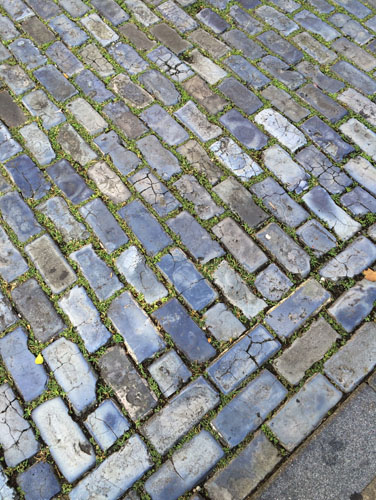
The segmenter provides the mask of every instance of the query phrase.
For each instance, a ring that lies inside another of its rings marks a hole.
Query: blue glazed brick
[[[123,102],[118,101],[116,102],[111,102],[104,107],[103,110],[110,120],[112,120],[117,127],[123,132],[125,136],[131,139],[136,139],[149,129],[147,128],[137,116],[132,113],[129,109]]]
[[[84,94],[94,100],[95,102],[102,103],[107,100],[114,97],[114,94],[107,89],[102,81],[98,78],[89,70],[85,69],[86,70],[81,71],[75,79],[76,83],[81,89]]]
[[[34,11],[41,17],[46,20],[56,16],[61,12],[60,8],[51,0],[28,0],[27,2]]]
[[[162,107],[156,104],[142,112],[140,116],[142,120],[146,122],[148,126],[156,132],[169,146],[175,146],[180,144],[189,138],[188,134]]]
[[[34,75],[37,79],[57,101],[64,101],[78,93],[75,87],[52,65],[48,65],[34,71]]]
[[[163,256],[157,266],[160,270],[172,283],[178,292],[192,309],[196,310],[200,310],[212,303],[216,299],[217,294],[214,290],[198,271],[192,263],[180,249],[174,248],[167,254]]]
[[[330,250],[336,246],[336,238],[328,231],[317,221],[314,219],[308,221],[296,231],[297,234],[304,244],[310,247],[315,255],[320,256],[326,253]]]
[[[128,20],[130,16],[113,0],[92,0],[91,4],[105,17],[113,24],[116,26]]]
[[[94,140],[104,155],[108,154],[116,168],[117,168],[123,176],[127,175],[133,171],[138,166],[140,162],[139,158],[133,152],[128,150],[123,146],[121,141],[116,132],[112,130],[99,136]],[[107,114],[111,120],[111,113],[107,110]]]
[[[127,223],[136,236],[140,241],[149,255],[155,255],[173,242],[171,239],[163,229],[159,222],[150,213],[142,204],[140,201],[136,200],[119,210],[120,216],[124,218]]]
[[[76,286],[70,290],[68,294],[62,297],[59,302],[59,305],[70,320],[72,324],[77,330],[84,342],[86,348],[90,353],[94,352],[108,341],[112,336],[102,323],[98,311],[87,294],[83,287]]]
[[[108,50],[109,54],[130,74],[136,74],[141,72],[147,69],[149,65],[132,47],[122,42],[120,42],[115,45],[110,47]]]
[[[71,51],[70,51],[62,42],[58,41],[51,45],[50,45],[46,51],[46,53],[51,60],[56,63],[56,64],[62,72],[70,77],[84,69],[83,65]]]
[[[164,329],[172,338],[178,349],[182,351],[189,360],[193,362],[205,362],[214,356],[216,352],[214,348],[209,343],[204,333],[191,318],[183,306],[174,298],[153,313],[152,317],[159,322]]]
[[[6,127],[0,121],[0,161],[5,161],[21,151],[22,149],[18,142],[14,140]]]
[[[155,327],[145,312],[141,309],[128,291],[126,291],[115,299],[111,304],[108,310],[108,316],[114,325],[116,329],[123,338],[129,352],[137,363],[141,363],[145,360],[151,357],[156,353],[165,348],[165,344]]]
[[[202,430],[198,435],[194,436],[192,440],[185,444],[170,457],[145,483],[145,489],[151,496],[155,500],[175,500],[198,484],[210,471],[224,455],[223,450],[211,434],[207,430]]]
[[[364,279],[342,294],[332,306],[328,310],[329,314],[348,332],[353,331],[373,309],[374,303],[376,300],[376,283]]]
[[[343,394],[331,384],[322,374],[318,373],[308,380],[301,390],[290,399],[273,417],[267,424],[269,428],[277,437],[282,445],[290,452],[317,427],[330,409],[338,403]]]
[[[23,97],[22,101],[26,107],[33,116],[37,116],[42,118],[43,123],[43,127],[48,130],[55,126],[56,126],[65,121],[66,119],[63,113],[59,110],[57,106],[50,101],[46,95],[43,90],[36,90],[31,92]]]
[[[257,289],[265,298],[273,301],[277,301],[281,299],[284,294],[290,289],[293,284],[289,278],[274,264],[270,264],[267,268],[258,274],[255,280],[254,284]]]
[[[252,122],[242,116],[240,112],[234,109],[232,109],[220,117],[220,122],[244,145],[248,148],[258,150],[262,148],[267,144],[268,140],[267,136],[260,131]]]
[[[17,388],[26,402],[32,401],[43,393],[47,385],[48,377],[43,366],[35,364],[35,357],[29,350],[27,345],[28,337],[23,329],[20,327],[0,339],[0,353],[6,368],[10,373],[14,381]]]
[[[6,233],[2,227],[0,227],[0,274],[5,281],[10,282],[17,278],[26,272],[29,268],[25,261],[21,255],[11,242]]]
[[[187,212],[183,211],[177,216],[168,220],[167,223],[170,228],[180,237],[182,242],[188,249],[195,259],[204,264],[215,258],[224,255],[224,251],[217,242],[213,240],[208,232]]]
[[[38,200],[47,194],[51,186],[49,182],[46,181],[41,171],[27,155],[21,155],[16,158],[7,162],[5,167],[10,176],[21,192],[22,196],[25,198],[32,198]]]
[[[209,376],[218,387],[224,394],[228,394],[237,388],[245,379],[279,350],[281,345],[261,324],[247,334],[227,351],[208,368],[207,372]]]
[[[266,85],[270,80],[254,66],[241,56],[237,55],[232,55],[225,60],[226,65],[243,80],[248,84],[257,89],[260,89]]]
[[[203,316],[207,328],[216,339],[220,341],[230,341],[239,337],[244,332],[246,328],[230,310],[222,303],[217,303],[209,309]]]
[[[305,321],[322,307],[331,298],[331,294],[322,287],[318,282],[313,279],[309,279],[298,288],[285,300],[281,304],[277,306],[268,313],[265,320],[268,325],[275,331],[280,338],[286,338],[292,335]]]
[[[144,155],[147,162],[163,179],[167,180],[177,173],[181,171],[179,163],[177,159],[170,151],[163,147],[158,139],[153,135],[149,135],[137,141],[137,145],[143,155]]]
[[[277,407],[285,397],[288,392],[275,376],[265,369],[241,391],[223,408],[212,422],[213,427],[221,436],[228,446],[232,448],[238,444],[250,433],[256,430],[263,422],[269,413]]]
[[[148,369],[150,373],[158,385],[161,391],[166,398],[170,396],[174,393],[190,378],[192,374],[178,355],[174,350],[170,350],[151,364]]]
[[[93,192],[86,184],[82,177],[75,171],[68,161],[63,159],[57,162],[46,170],[55,183],[73,204],[78,204],[89,199]]]
[[[0,65],[0,76],[15,94],[18,95],[24,94],[27,91],[35,87],[35,85],[31,79],[27,75],[23,69],[17,65],[13,66],[6,64],[2,64],[4,65]],[[3,58],[5,53],[0,53],[0,62]],[[6,51],[7,57],[10,55],[8,51]],[[0,44],[1,52],[4,49],[1,49],[2,45]]]
[[[108,253],[111,253],[128,242],[128,238],[104,203],[98,198],[96,198],[80,208],[80,212],[86,221],[92,228],[94,232],[101,242]]]
[[[4,330],[13,324],[18,321],[18,317],[16,315],[13,311],[12,307],[8,299],[4,295],[0,290],[0,331]]]
[[[0,199],[0,208],[5,222],[9,224],[21,242],[25,242],[32,236],[36,235],[43,230],[35,218],[33,212],[23,200],[17,192],[13,191],[4,195]]]
[[[79,46],[83,44],[88,38],[87,34],[82,30],[72,21],[66,16],[62,14],[62,15],[55,17],[51,22],[50,20],[49,26],[60,35],[63,40],[68,46],[73,47]]]
[[[84,422],[85,426],[97,442],[102,450],[105,451],[113,445],[125,432],[129,430],[130,426],[127,420],[123,415],[116,404],[110,399],[108,399],[101,403],[95,411],[90,414]]]
[[[44,57],[32,42],[28,39],[23,38],[19,38],[13,42],[9,46],[9,48],[18,61],[19,61],[25,65],[27,69],[33,69],[46,63],[47,61],[46,57]]]
[[[59,493],[61,489],[58,479],[57,479],[52,467],[49,463],[43,462],[37,462],[25,471],[19,474],[17,478],[18,486],[23,490],[26,500],[49,500]]]
[[[70,254],[70,258],[77,262],[82,272],[97,296],[101,300],[106,300],[112,296],[116,291],[122,288],[122,285],[112,270],[94,251],[91,245],[87,245]]]

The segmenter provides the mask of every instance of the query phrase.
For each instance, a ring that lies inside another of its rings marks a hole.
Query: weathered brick
[[[180,194],[190,202],[193,203],[198,216],[203,220],[207,220],[224,212],[223,208],[217,205],[205,189],[197,180],[194,176],[184,174],[179,180],[174,183],[174,186],[179,190]]]
[[[178,355],[174,350],[170,350],[151,364],[148,369],[150,373],[158,385],[161,391],[166,398],[173,394],[190,378],[192,374]]]

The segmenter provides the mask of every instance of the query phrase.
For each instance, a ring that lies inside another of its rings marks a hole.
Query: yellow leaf
[[[366,280],[374,282],[376,282],[376,272],[369,268],[370,269],[366,269],[368,270],[363,271],[363,274]]]
[[[38,354],[36,358],[35,359],[35,364],[43,364],[44,359],[42,355],[43,354]]]

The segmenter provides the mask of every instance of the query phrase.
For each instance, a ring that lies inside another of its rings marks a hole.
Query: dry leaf
[[[376,282],[376,272],[369,268],[370,269],[366,269],[368,270],[363,271],[363,274],[366,280],[374,282]]]
[[[44,359],[41,353],[39,353],[35,359],[35,364],[43,364]]]

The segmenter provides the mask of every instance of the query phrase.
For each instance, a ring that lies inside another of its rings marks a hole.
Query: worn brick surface
[[[266,477],[312,434],[334,405],[341,405],[340,392],[351,393],[359,383],[373,388],[376,285],[362,274],[368,269],[375,271],[376,257],[376,0],[203,0],[0,0],[0,445],[4,463],[0,470],[0,497],[94,499],[242,499],[253,496]],[[328,471],[340,447],[335,442],[330,464],[324,461]],[[355,477],[368,467],[358,467]]]

